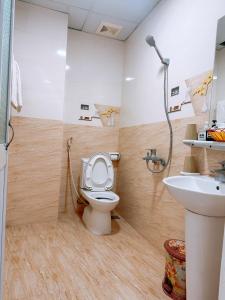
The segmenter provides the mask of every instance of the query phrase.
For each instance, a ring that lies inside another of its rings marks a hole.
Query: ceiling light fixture
[[[66,51],[62,49],[58,49],[56,53],[58,53],[56,54],[62,57],[66,57]]]
[[[133,77],[127,77],[126,76],[125,81],[129,81],[127,82],[132,81],[136,79]]]

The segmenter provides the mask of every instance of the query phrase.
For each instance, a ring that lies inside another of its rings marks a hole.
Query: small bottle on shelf
[[[198,134],[198,140],[202,141],[206,141],[207,139],[207,133],[209,129],[209,123],[207,121],[203,124],[205,125],[199,129]]]

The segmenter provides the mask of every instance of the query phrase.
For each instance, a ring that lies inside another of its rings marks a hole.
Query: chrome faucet
[[[216,169],[211,171],[216,175],[214,175],[215,179],[216,180],[220,182],[225,183],[225,161],[220,162],[218,163],[221,164],[222,168],[220,169]]]
[[[151,161],[155,164],[160,163],[163,167],[165,164],[165,160],[161,158],[156,155],[157,150],[155,149],[145,149],[148,150],[147,155],[144,157],[143,158],[144,161],[145,159],[146,163],[150,163],[148,162]]]

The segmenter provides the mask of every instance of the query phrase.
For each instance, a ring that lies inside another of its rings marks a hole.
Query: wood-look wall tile
[[[13,117],[12,122],[15,132],[15,138],[9,149],[9,165],[8,188],[7,219],[7,225],[13,225],[56,220],[58,215],[59,198],[59,194],[61,175],[61,157],[62,149],[63,127],[62,122],[35,118],[17,117]]]
[[[195,123],[200,126],[205,122],[206,115],[196,117],[183,119],[179,119],[172,121],[174,132],[174,140],[173,153],[171,167],[162,174],[156,174],[152,175],[147,169],[142,157],[146,155],[146,148],[157,148],[157,154],[167,159],[169,144],[169,135],[167,123],[163,122],[130,127],[120,129],[119,140],[119,150],[121,154],[121,160],[119,164],[118,170],[117,191],[121,199],[117,210],[133,227],[156,247],[158,251],[163,252],[163,244],[166,239],[173,238],[184,239],[184,209],[170,196],[162,182],[162,179],[167,176],[179,175],[183,168],[184,158],[187,155],[195,155],[198,162],[201,173],[205,174],[209,174],[209,170],[216,167],[219,161],[225,159],[225,155],[223,152],[198,149],[192,149],[184,145],[181,141],[184,139],[186,126],[188,124]]]

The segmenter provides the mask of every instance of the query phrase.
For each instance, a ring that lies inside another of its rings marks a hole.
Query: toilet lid
[[[114,180],[114,172],[112,163],[110,157],[107,153],[98,153],[89,158],[85,171],[85,185],[87,189],[94,191],[100,191],[111,190],[113,186]]]

